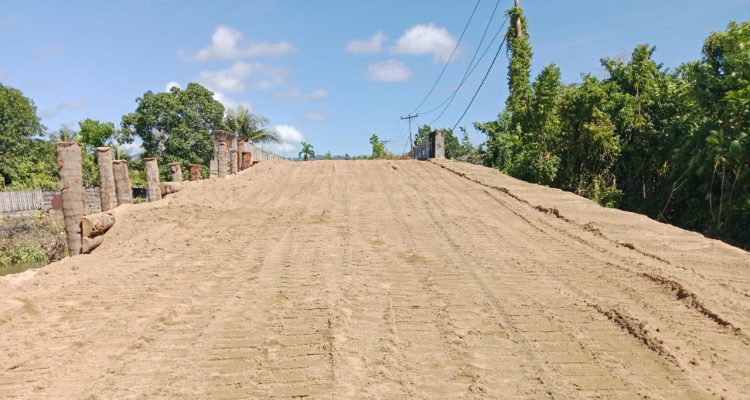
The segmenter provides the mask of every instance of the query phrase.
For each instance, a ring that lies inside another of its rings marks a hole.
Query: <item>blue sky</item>
[[[148,90],[162,91],[172,82],[183,87],[192,80],[210,87],[226,105],[248,104],[254,112],[268,117],[284,139],[286,154],[294,154],[298,140],[310,140],[317,152],[364,154],[370,152],[369,137],[373,132],[388,140],[391,151],[402,152],[406,145],[406,125],[398,118],[414,110],[434,83],[470,15],[476,1],[267,1],[214,1],[138,0],[117,2],[4,0],[0,13],[0,83],[18,88],[35,101],[46,128],[56,130],[63,124],[74,126],[85,117],[118,123],[122,115],[135,110],[135,99]],[[601,74],[599,58],[627,56],[637,44],[648,43],[657,46],[656,59],[669,68],[699,57],[703,39],[713,30],[722,30],[730,19],[747,20],[750,16],[750,0],[578,0],[560,1],[520,0],[527,15],[534,52],[533,75],[551,61],[559,65],[565,82],[579,82],[581,73]],[[437,86],[420,111],[428,111],[447,97],[461,80],[497,1],[482,0],[457,52]],[[469,127],[473,121],[494,120],[507,94],[507,62],[504,51],[461,125]],[[473,95],[496,50],[491,49],[435,126],[453,126]],[[498,12],[490,23],[488,37],[497,31],[512,0],[501,0]],[[416,119],[419,124],[431,122],[439,111]],[[471,137],[476,144],[485,138],[470,127]]]

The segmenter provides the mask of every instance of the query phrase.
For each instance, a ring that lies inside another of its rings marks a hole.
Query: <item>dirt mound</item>
[[[750,256],[745,252],[634,214],[603,208],[572,194],[517,181],[492,170],[458,162],[376,161],[316,161],[312,162],[263,162],[234,177],[198,182],[160,202],[117,208],[117,222],[95,253],[70,258],[20,277],[0,277],[0,393],[6,398],[265,398],[270,397],[371,398],[740,398],[750,393]]]

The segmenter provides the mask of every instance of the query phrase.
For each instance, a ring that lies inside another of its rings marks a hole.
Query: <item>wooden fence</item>
[[[0,213],[6,213],[27,211],[34,210],[41,210],[43,206],[43,197],[42,190],[24,190],[22,191],[8,191],[0,192]]]
[[[62,210],[62,202],[60,196],[60,192],[50,191],[44,191],[40,189],[34,190],[12,191],[0,191],[0,214],[34,211],[36,210],[47,211],[51,209]],[[86,188],[85,190],[86,200],[85,198],[86,212],[90,214],[101,211],[98,188]]]

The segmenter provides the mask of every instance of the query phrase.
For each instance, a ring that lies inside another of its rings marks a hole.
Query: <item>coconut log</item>
[[[72,256],[79,254],[81,250],[81,219],[85,214],[85,192],[83,186],[83,178],[81,150],[77,143],[73,142],[58,142],[56,145],[57,165],[60,178],[64,223],[66,234],[69,253]]]
[[[82,253],[89,253],[103,243],[104,237],[100,235],[92,238],[88,237],[84,237],[82,240]]]
[[[165,196],[169,194],[175,193],[181,190],[182,188],[182,183],[180,182],[161,182],[160,184],[160,188],[162,196]]]
[[[147,187],[147,197],[149,202],[157,201],[161,199],[161,193],[159,173],[158,164],[156,159],[152,157],[144,158],[145,171],[146,175]]]
[[[171,173],[171,178],[172,182],[180,182],[182,181],[182,177],[181,164],[178,162],[174,162],[169,164],[169,166]]]
[[[117,201],[118,205],[127,204],[133,204],[132,189],[132,185],[129,174],[128,165],[126,160],[114,160],[112,163],[114,176]]]
[[[89,238],[103,234],[113,226],[115,222],[114,216],[108,212],[99,213],[83,216],[81,221],[82,235],[85,238]]]
[[[243,152],[242,155],[242,166],[243,170],[251,167],[253,162],[253,156],[252,152]]]
[[[230,152],[230,170],[231,174],[236,174],[238,171],[237,166],[238,168],[237,158],[238,160],[237,154],[237,150],[235,149],[231,149]]]
[[[217,163],[218,169],[218,177],[223,178],[227,176],[228,172],[228,164],[227,140],[220,140],[219,143]]]
[[[237,170],[238,172],[243,170],[242,163],[243,159],[242,157],[244,150],[244,140],[239,137],[237,139]]]
[[[115,208],[118,204],[116,193],[115,179],[114,177],[112,159],[112,152],[110,147],[99,147],[96,149],[97,157],[97,161],[99,173],[99,178],[101,210],[106,211]]]
[[[190,180],[191,181],[197,181],[202,180],[202,165],[200,164],[189,164]]]

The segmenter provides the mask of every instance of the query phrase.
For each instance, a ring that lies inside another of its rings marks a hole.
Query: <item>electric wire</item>
[[[473,73],[484,58],[489,50],[490,50],[497,39],[501,34],[508,20],[506,17],[505,21],[500,28],[496,33],[493,39],[489,44],[475,64],[471,68],[469,72],[459,84],[452,94],[443,103],[447,102],[438,116],[433,119],[429,124],[430,125],[434,124],[438,120],[442,117],[455,99],[458,92],[464,84]]]
[[[482,0],[477,0],[477,1],[469,18],[465,25],[461,34],[449,58],[446,62],[443,68],[437,78],[432,87],[424,98],[414,110],[411,114],[415,114],[418,110],[427,100],[432,93],[442,77],[455,54],[467,29],[471,22],[481,1]]]
[[[485,39],[489,28],[493,20],[501,0],[497,0],[496,4],[486,25],[481,38],[469,63],[468,64],[461,81],[456,89],[438,105],[430,110],[421,112],[422,115],[427,115],[439,109],[454,96],[473,71],[475,67],[474,61],[475,61]],[[485,51],[477,62],[477,65],[484,56],[489,48],[491,48],[499,33],[503,28],[507,22],[507,16],[500,29],[495,34],[491,43],[490,43]]]
[[[506,41],[507,37],[503,39],[503,40],[498,48],[497,52],[484,77],[480,83],[471,100],[462,114],[454,125],[452,129],[455,130],[465,116],[469,109],[472,105],[493,67]]]

